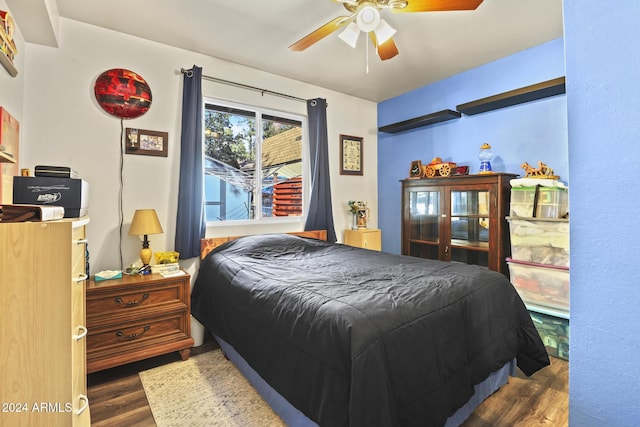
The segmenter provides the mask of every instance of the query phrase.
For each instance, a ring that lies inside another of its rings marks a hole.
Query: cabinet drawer
[[[76,227],[72,229],[72,277],[75,279],[85,277],[86,271],[86,233],[86,227],[82,226],[80,227]]]
[[[87,293],[86,309],[87,313],[87,324],[90,329],[103,323],[113,323],[119,316],[138,317],[146,311],[155,311],[164,309],[181,308],[186,309],[183,281],[173,281],[157,285],[120,287],[107,289],[101,293],[98,286],[91,293]]]
[[[106,326],[99,328],[90,329],[87,339],[87,358],[90,359],[95,356],[100,356],[138,349],[147,346],[153,346],[159,343],[174,339],[181,339],[188,338],[186,321],[187,317],[184,311],[178,311],[164,315]]]
[[[72,342],[72,385],[71,389],[74,399],[80,395],[86,395],[87,391],[86,382],[86,343],[87,335],[81,338],[73,337]],[[81,402],[73,401],[74,405],[77,405]],[[81,406],[74,407],[74,410],[78,410]],[[78,335],[82,333],[79,329],[77,332]]]

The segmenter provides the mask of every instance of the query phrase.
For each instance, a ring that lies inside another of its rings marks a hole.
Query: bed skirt
[[[213,335],[224,353],[258,392],[280,418],[290,427],[318,427],[318,425],[293,406],[264,380],[257,373],[235,350],[232,346],[219,337]],[[458,409],[452,416],[448,418],[445,427],[453,427],[460,426],[483,401],[508,381],[508,377],[515,375],[517,360],[513,359],[498,370],[489,375],[487,379],[475,386],[475,392],[463,407]]]

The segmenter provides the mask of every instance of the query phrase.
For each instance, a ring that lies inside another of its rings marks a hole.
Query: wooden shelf
[[[8,58],[3,52],[0,52],[0,62],[11,76],[14,77],[18,74],[18,71]]]
[[[518,89],[459,105],[456,108],[458,111],[467,115],[473,115],[502,108],[532,101],[565,93],[565,77],[561,77],[550,80]]]
[[[0,151],[0,163],[16,163],[16,159],[13,157],[5,153]]]
[[[5,47],[12,52],[13,56],[17,55],[17,50],[14,42],[9,36],[5,30],[4,26],[0,26],[0,43]],[[18,74],[17,70],[12,62],[4,51],[0,51],[0,62],[11,76],[14,77]],[[11,19],[7,14],[6,19]]]
[[[428,126],[434,124],[459,118],[462,116],[460,112],[447,109],[438,112],[418,117],[388,125],[386,125],[378,128],[380,132],[391,133],[395,133],[420,127]]]

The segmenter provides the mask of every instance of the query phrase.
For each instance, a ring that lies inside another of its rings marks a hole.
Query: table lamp
[[[155,209],[143,209],[141,210],[136,210],[129,229],[129,235],[143,236],[142,248],[140,252],[140,258],[144,266],[148,266],[151,259],[152,253],[151,249],[149,247],[148,234],[159,234],[163,233],[163,230],[157,216]]]

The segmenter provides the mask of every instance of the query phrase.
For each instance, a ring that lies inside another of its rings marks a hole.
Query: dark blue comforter
[[[547,353],[518,294],[504,275],[475,266],[387,254],[283,234],[269,234],[246,237],[227,243],[213,251],[202,261],[192,294],[192,315],[211,331],[231,344],[266,381],[292,404],[321,426],[439,426],[473,395],[473,387],[515,356],[520,369],[528,376],[550,363]]]

